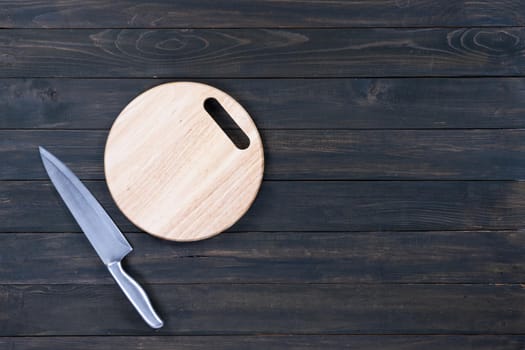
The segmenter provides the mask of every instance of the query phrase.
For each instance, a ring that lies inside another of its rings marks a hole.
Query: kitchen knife
[[[68,167],[43,147],[39,147],[41,158],[48,175],[59,194],[94,248],[100,258],[124,293],[147,324],[151,327],[157,329],[163,327],[163,322],[154,310],[146,293],[137,282],[124,271],[121,265],[122,259],[130,253],[133,249],[116,225],[94,197]]]

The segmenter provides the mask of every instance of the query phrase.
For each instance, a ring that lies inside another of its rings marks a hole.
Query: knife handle
[[[163,322],[155,311],[146,293],[140,285],[129,275],[123,269],[120,261],[114,263],[110,263],[107,267],[112,276],[115,280],[126,296],[146,323],[151,327],[157,329],[163,327]]]

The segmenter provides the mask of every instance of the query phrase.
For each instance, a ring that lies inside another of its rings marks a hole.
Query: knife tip
[[[44,147],[40,146],[38,146],[39,152],[42,157],[45,153],[47,153],[47,151]]]
[[[44,164],[45,168],[46,166],[46,170],[48,169],[46,164],[52,162],[50,163],[54,163],[54,158],[55,158],[48,150],[41,146],[39,146],[39,151],[41,159]]]
[[[48,159],[52,158],[52,154],[45,148],[42,146],[38,146],[40,155],[42,159]]]

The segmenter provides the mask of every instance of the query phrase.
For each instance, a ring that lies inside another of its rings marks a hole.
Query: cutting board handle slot
[[[211,96],[204,101],[204,108],[207,112],[232,142],[238,149],[243,150],[249,147],[250,143],[250,139],[248,137],[231,116],[217,100]]]

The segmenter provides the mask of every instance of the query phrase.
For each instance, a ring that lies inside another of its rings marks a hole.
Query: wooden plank
[[[525,320],[525,294],[522,285],[351,285],[329,284],[193,284],[189,285],[150,285],[144,286],[157,304],[166,324],[154,333],[171,335],[283,334],[520,334]],[[4,336],[50,335],[144,335],[153,334],[116,285],[93,286],[83,285],[0,285],[0,300],[3,306],[0,310],[0,334]]]
[[[362,129],[443,128],[525,128],[525,78],[408,78],[403,79],[213,79],[199,80],[224,90],[236,98],[249,112],[260,129],[335,129],[339,128]],[[96,129],[109,129],[116,117],[128,102],[144,90],[167,81],[151,79],[0,79],[0,109],[2,113],[0,128],[7,129],[25,128]]]
[[[334,27],[349,26],[360,27],[383,26],[500,26],[525,24],[525,6],[520,0],[489,0],[453,2],[442,0],[397,1],[393,0],[373,1],[334,1],[328,2],[319,0],[298,2],[290,0],[280,1],[257,0],[253,1],[199,1],[183,0],[171,1],[167,0],[145,1],[133,0],[105,1],[101,0],[67,1],[60,0],[41,2],[25,0],[4,2],[0,14],[0,26],[12,28],[55,28],[132,27],[147,28],[170,27],[301,27],[309,26],[318,27]]]
[[[200,29],[190,30],[162,29],[145,29],[25,30],[0,30],[0,77],[175,77],[180,78],[245,77],[371,77],[428,76],[522,76],[525,70],[525,27],[509,28],[366,29],[354,29]]]
[[[12,350],[107,350],[118,349],[141,350],[145,349],[154,350],[179,349],[183,350],[206,349],[228,350],[233,349],[270,350],[304,350],[347,349],[375,350],[379,348],[389,350],[419,350],[423,348],[430,350],[441,350],[445,348],[452,350],[514,350],[525,346],[525,337],[517,335],[498,336],[484,335],[448,335],[428,336],[406,335],[353,336],[343,335],[259,335],[257,336],[113,336],[109,337],[101,336],[80,337],[76,336],[60,337],[0,337],[0,347]]]
[[[265,181],[253,206],[230,231],[365,231],[442,230],[515,229],[523,226],[525,214],[525,182],[449,181],[359,181],[352,182],[337,181]],[[50,183],[46,181],[2,181],[0,185],[0,232],[77,232],[79,229]],[[111,199],[104,182],[98,181],[85,183],[124,231],[137,231],[119,212]]]
[[[340,130],[261,130],[266,154],[264,178],[274,180],[371,180],[375,179],[406,180],[516,180],[525,178],[525,130],[515,130],[367,130],[356,131]],[[103,154],[107,136],[107,131],[12,131],[0,131],[0,158],[3,164],[0,170],[0,180],[28,180],[49,179],[40,161],[38,145],[44,146],[65,162],[83,179],[104,180]]]
[[[525,231],[475,232],[448,231],[444,232],[350,232],[332,233],[328,232],[228,233],[216,238],[192,244],[172,244],[141,233],[130,233],[126,235],[135,250],[126,258],[127,270],[142,283],[317,283],[521,283],[525,278]],[[24,234],[0,234],[0,254],[2,261],[0,272],[0,284],[113,284],[113,280],[101,263],[84,235],[72,233]]]

